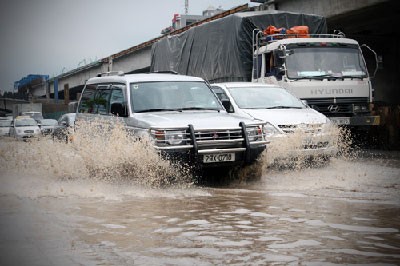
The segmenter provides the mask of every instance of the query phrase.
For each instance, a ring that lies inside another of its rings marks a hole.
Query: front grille
[[[322,130],[322,124],[301,124],[299,125],[278,125],[279,128],[285,133],[293,133],[297,132],[311,134],[316,134],[321,132]]]
[[[356,98],[352,97],[346,98],[318,98],[306,99],[309,106],[318,111],[326,115],[331,116],[348,116],[353,113],[353,104],[368,104],[369,102],[367,97]]]
[[[199,131],[195,132],[195,134],[197,141],[219,140],[225,140],[238,139],[242,138],[242,133],[240,129],[230,129],[226,130],[217,130]]]

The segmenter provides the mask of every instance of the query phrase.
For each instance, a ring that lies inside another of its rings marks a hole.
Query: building
[[[161,34],[166,34],[171,32],[175,30],[181,29],[194,23],[216,15],[225,11],[219,7],[220,8],[216,8],[212,6],[210,6],[205,10],[203,11],[202,15],[198,15],[178,14],[174,14],[172,21],[172,25],[167,27],[161,31]]]

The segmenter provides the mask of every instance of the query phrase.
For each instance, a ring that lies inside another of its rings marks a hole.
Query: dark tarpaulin
[[[178,35],[171,36],[164,38],[152,45],[150,72],[163,71],[175,71],[182,74],[201,77],[211,82],[238,81],[249,81],[251,78],[252,64],[252,43],[253,29],[257,28],[264,29],[270,25],[273,25],[278,28],[283,27],[288,28],[300,25],[307,25],[311,34],[317,33],[322,34],[327,32],[326,19],[318,15],[302,14],[279,11],[257,11],[253,12],[246,12],[236,13],[223,18],[212,21],[190,29]]]

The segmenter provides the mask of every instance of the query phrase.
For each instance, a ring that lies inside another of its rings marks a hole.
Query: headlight
[[[249,141],[255,141],[262,138],[262,132],[261,128],[257,126],[258,127],[250,127],[246,128],[246,129],[248,136]]]
[[[277,134],[280,134],[280,132],[275,126],[268,122],[264,127],[264,135],[265,133],[266,137],[270,137]]]
[[[354,104],[353,107],[353,111],[356,112],[367,112],[368,110],[368,106],[364,105],[358,105]]]
[[[156,130],[151,132],[152,137],[154,138],[158,146],[171,145],[179,145],[183,143],[185,134],[185,131],[174,131],[160,130]]]
[[[184,135],[184,132],[180,131],[166,131],[165,134],[165,140],[167,144],[172,145],[178,145],[182,144]]]

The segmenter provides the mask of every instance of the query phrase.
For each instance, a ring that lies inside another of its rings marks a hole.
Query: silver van
[[[122,120],[128,132],[140,137],[149,135],[155,149],[159,150],[161,154],[170,159],[178,159],[204,168],[242,166],[249,165],[255,162],[260,155],[266,148],[267,141],[265,137],[264,127],[265,123],[260,120],[240,117],[227,113],[220,101],[211,89],[208,83],[201,78],[167,73],[156,73],[140,74],[106,73],[90,79],[86,83],[76,112],[76,123],[82,120],[90,120],[95,118],[114,119]]]

